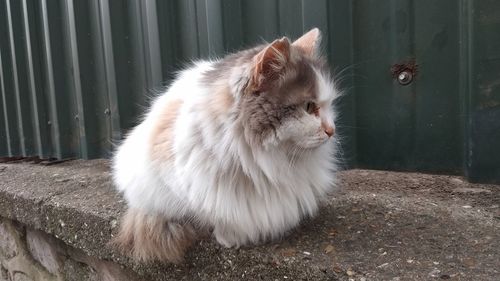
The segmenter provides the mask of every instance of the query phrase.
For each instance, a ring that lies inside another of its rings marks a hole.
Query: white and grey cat
[[[286,36],[271,43],[229,55],[220,60],[195,62],[193,66],[181,72],[165,93],[155,99],[143,122],[133,129],[118,149],[113,161],[113,172],[115,185],[124,194],[129,208],[122,220],[120,231],[115,241],[126,253],[139,260],[181,261],[186,250],[195,240],[197,235],[209,229],[220,244],[229,247],[258,243],[279,237],[299,223],[302,218],[316,214],[320,200],[334,186],[334,114],[332,103],[337,94],[325,61],[319,51],[321,35],[316,27],[292,43]]]

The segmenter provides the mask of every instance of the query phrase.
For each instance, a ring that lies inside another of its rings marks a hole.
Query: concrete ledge
[[[342,191],[329,200],[317,218],[307,222],[281,241],[244,249],[223,249],[210,240],[200,241],[189,253],[185,264],[177,266],[156,264],[138,265],[115,253],[107,244],[117,228],[118,220],[124,208],[124,202],[111,186],[108,162],[104,160],[74,161],[51,166],[21,163],[13,164],[0,164],[0,215],[3,219],[0,224],[0,280],[10,280],[3,276],[12,275],[6,266],[13,258],[8,249],[23,249],[13,257],[21,254],[32,268],[22,280],[126,280],[156,280],[392,280],[421,280],[434,278],[464,280],[493,280],[499,276],[500,244],[500,187],[492,185],[475,185],[466,183],[459,177],[359,170],[341,172]],[[77,273],[67,274],[78,269],[83,279],[69,279]],[[44,260],[43,253],[53,253],[52,262]]]

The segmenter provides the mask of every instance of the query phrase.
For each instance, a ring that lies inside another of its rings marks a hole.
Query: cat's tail
[[[159,261],[177,263],[182,262],[186,251],[196,240],[196,233],[194,228],[188,223],[169,222],[165,218],[158,215],[151,215],[138,210],[129,209],[123,217],[121,223],[120,229],[116,237],[112,240],[112,244],[118,248],[121,252],[137,261],[145,262],[152,261]]]

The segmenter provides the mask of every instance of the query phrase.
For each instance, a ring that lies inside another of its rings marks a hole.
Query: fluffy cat
[[[237,247],[279,237],[299,223],[302,218],[316,214],[320,200],[334,186],[334,113],[332,106],[336,91],[325,61],[319,51],[321,35],[316,27],[292,43],[285,37],[270,43],[236,53],[215,61],[200,61],[180,73],[165,93],[155,99],[143,122],[134,128],[118,149],[113,160],[113,174],[115,184],[128,203],[128,210],[122,219],[120,230],[115,240],[119,247],[137,260],[181,261],[186,250],[204,230],[209,229],[218,242],[227,247]]]

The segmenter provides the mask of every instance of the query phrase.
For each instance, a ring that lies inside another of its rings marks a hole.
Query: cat
[[[128,202],[128,209],[121,221],[120,229],[114,241],[122,251],[139,261],[161,261],[177,263],[182,261],[186,251],[205,230],[209,230],[218,242],[227,248],[255,244],[281,237],[288,231],[297,226],[301,219],[312,216],[317,212],[319,203],[335,185],[335,113],[332,105],[337,93],[326,62],[320,51],[321,32],[315,27],[293,42],[286,37],[229,55],[220,60],[195,62],[192,66],[180,72],[166,92],[157,97],[141,123],[130,132],[114,154],[112,167],[114,184]]]

